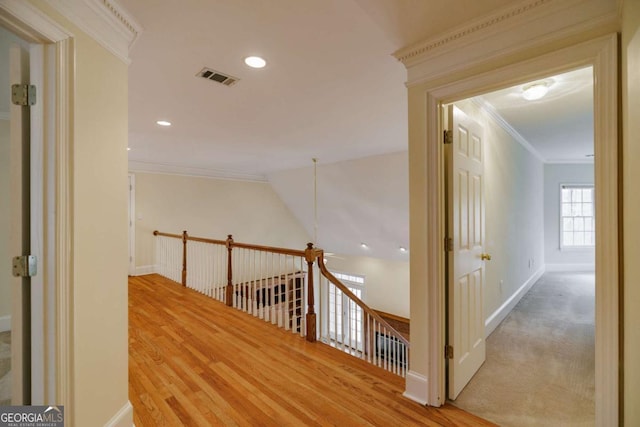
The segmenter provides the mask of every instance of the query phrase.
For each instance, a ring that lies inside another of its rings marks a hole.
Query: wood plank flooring
[[[492,424],[449,405],[439,408],[426,408],[402,397],[405,380],[320,343],[309,343],[305,340],[157,275],[129,278],[129,396],[134,408],[134,422],[137,427],[222,425],[233,426],[488,426]]]

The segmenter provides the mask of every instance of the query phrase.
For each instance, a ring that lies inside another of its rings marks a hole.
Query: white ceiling
[[[118,0],[144,28],[132,50],[129,80],[129,158],[134,170],[184,171],[200,175],[237,176],[268,180],[313,237],[313,223],[307,189],[312,181],[311,158],[318,158],[320,175],[319,241],[327,251],[363,256],[359,243],[366,239],[371,245],[368,256],[406,260],[406,254],[398,254],[398,247],[408,245],[408,186],[406,174],[407,121],[406,71],[390,53],[510,4],[513,0],[206,0]],[[578,74],[555,78],[548,97],[534,103],[522,101],[519,87],[484,96],[482,102],[489,104],[546,160],[585,158],[585,142],[592,140],[587,86]],[[205,66],[241,79],[235,86],[227,87],[194,76]],[[244,56],[261,55],[269,62],[263,70],[250,69],[242,63]],[[154,122],[163,118],[174,125],[165,129]]]
[[[327,163],[404,150],[407,146],[407,109],[404,66],[390,55],[396,50],[505,4],[510,0],[450,0],[446,2],[430,0],[217,0],[213,1],[121,0],[121,4],[142,24],[143,32],[131,51],[130,82],[130,159],[134,161],[264,175],[271,172],[306,166],[314,156]],[[194,77],[205,66],[241,78],[235,86],[227,87]],[[268,62],[266,69],[254,70],[244,65],[243,58],[249,55],[262,55]],[[172,128],[160,128],[155,123],[159,118],[173,122]]]
[[[551,163],[561,163],[592,162],[594,158],[586,156],[593,154],[593,69],[589,67],[541,79],[549,84],[549,92],[541,100],[527,101],[522,96],[524,84],[490,93],[477,98],[488,110],[497,112],[520,136],[534,148],[544,162]]]

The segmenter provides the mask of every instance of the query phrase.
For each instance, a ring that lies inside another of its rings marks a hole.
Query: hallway
[[[509,315],[487,339],[487,355],[485,363],[454,402],[456,406],[503,426],[591,426],[595,423],[594,384],[594,360],[595,282],[593,273],[546,273],[523,298]]]

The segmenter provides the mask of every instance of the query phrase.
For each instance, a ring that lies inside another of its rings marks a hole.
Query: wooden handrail
[[[259,245],[231,241],[231,248],[239,248],[270,252],[279,254],[303,257],[305,256],[305,251],[278,247]],[[220,240],[197,237],[188,236],[186,240],[191,241],[223,245],[227,245],[227,240]],[[156,230],[152,233],[156,236],[161,236],[179,239],[183,239],[183,234],[174,234],[161,232]]]
[[[362,310],[376,320],[382,326],[392,333],[393,336],[409,348],[411,343],[397,331],[374,310],[368,306],[359,298],[355,295],[327,269],[324,263],[324,257],[323,250],[319,249],[317,251],[317,258],[318,266],[322,274],[344,294],[362,308]]]
[[[183,284],[186,285],[187,266],[186,253],[186,242],[189,241],[225,245],[228,252],[228,259],[226,301],[227,305],[231,306],[233,301],[233,289],[232,250],[236,248],[249,249],[305,258],[307,265],[307,280],[308,284],[307,295],[307,340],[316,341],[316,322],[313,269],[313,263],[317,261],[320,272],[326,278],[351,300],[383,327],[400,342],[409,348],[410,342],[376,312],[355,295],[338,279],[327,269],[324,263],[324,253],[322,249],[314,248],[312,243],[308,243],[306,250],[300,250],[235,242],[230,234],[226,240],[218,240],[189,236],[185,230],[182,235],[161,232],[156,230],[153,235],[179,239],[183,240],[183,269],[182,274]]]

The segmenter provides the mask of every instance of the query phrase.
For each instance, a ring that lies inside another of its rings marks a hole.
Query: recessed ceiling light
[[[245,64],[253,68],[262,68],[266,66],[266,62],[263,58],[256,56],[249,56],[244,59]]]
[[[542,98],[548,93],[549,87],[549,83],[546,81],[542,81],[536,82],[530,84],[523,87],[522,95],[524,99],[532,101],[533,100],[537,100]]]
[[[407,252],[407,248],[400,246],[402,247],[399,247],[400,252],[406,253]]]
[[[172,125],[171,122],[163,120],[158,120],[156,123],[161,126],[170,126]]]
[[[368,249],[368,245],[365,243],[363,242],[360,244],[361,248],[366,249]]]
[[[127,151],[131,151],[131,148],[129,147],[127,147]]]

